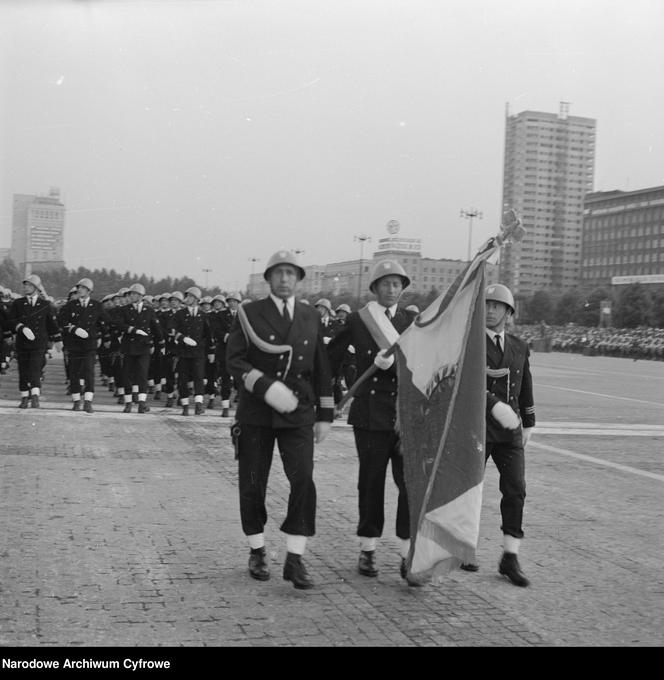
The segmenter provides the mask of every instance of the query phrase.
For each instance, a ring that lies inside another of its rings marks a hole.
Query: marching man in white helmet
[[[332,383],[327,354],[323,342],[319,314],[316,310],[295,300],[294,293],[305,272],[292,252],[281,249],[271,257],[263,274],[271,289],[268,297],[240,306],[228,340],[226,357],[228,369],[240,388],[236,422],[238,428],[236,450],[239,464],[240,513],[243,530],[250,546],[249,571],[252,578],[263,581],[269,579],[270,573],[263,531],[267,518],[265,499],[275,440],[278,445],[290,489],[287,513],[280,529],[286,534],[286,557],[282,576],[298,589],[310,589],[315,586],[302,559],[308,537],[315,534],[316,490],[313,478],[313,460],[314,444],[323,441],[329,431],[333,418]]]
[[[396,432],[397,373],[394,364],[394,355],[384,356],[386,350],[412,322],[412,316],[397,305],[403,292],[410,283],[410,279],[401,265],[396,260],[384,260],[376,263],[370,278],[369,289],[377,297],[360,310],[351,314],[328,346],[333,371],[337,376],[349,346],[354,346],[358,375],[362,374],[374,364],[379,370],[358,389],[350,407],[348,423],[352,425],[359,462],[358,480],[359,516],[356,533],[359,538],[360,550],[357,567],[360,574],[367,577],[377,577],[379,572],[376,562],[378,539],[383,535],[386,473],[389,464],[398,492],[395,532],[399,540],[401,560],[398,573],[406,580],[406,559],[410,545],[410,519],[399,436]]]
[[[93,413],[94,379],[95,358],[98,346],[105,337],[110,341],[110,327],[111,321],[102,303],[89,297],[94,287],[90,278],[83,278],[76,284],[77,295],[65,304],[60,313],[59,319],[64,333],[68,338],[69,370],[70,388],[73,404],[72,410],[81,411],[81,381],[84,387],[83,411],[89,413]]]
[[[194,397],[194,403],[195,415],[202,415],[204,411],[204,383],[206,351],[211,342],[211,333],[209,321],[200,308],[201,294],[200,288],[193,286],[185,291],[185,306],[176,312],[173,318],[172,327],[175,332],[174,340],[178,348],[178,388],[183,416],[189,416],[190,392]]]
[[[42,288],[40,277],[32,273],[23,280],[24,296],[15,298],[8,312],[9,328],[16,336],[15,346],[18,368],[20,399],[19,408],[26,409],[29,403],[34,408],[40,408],[41,375],[49,342],[54,342],[59,352],[62,346],[60,329],[58,325],[52,305],[39,295]]]
[[[499,573],[506,576],[513,584],[526,588],[530,583],[521,569],[517,556],[524,533],[522,528],[524,504],[526,492],[524,451],[535,425],[535,409],[527,343],[514,335],[505,332],[505,325],[515,312],[515,303],[510,289],[502,284],[492,284],[487,287],[485,295],[486,313],[487,376],[486,459],[493,458],[499,473],[499,484],[502,496],[501,509],[503,544],[504,551],[499,566]],[[465,563],[460,567],[467,571],[478,571],[478,565]]]
[[[116,322],[118,328],[122,333],[121,351],[123,355],[124,413],[131,413],[133,395],[137,395],[138,413],[149,413],[147,401],[148,379],[150,356],[157,346],[163,345],[163,333],[153,308],[143,301],[146,292],[143,284],[135,283],[130,286],[128,291],[129,303],[122,307],[120,315]]]

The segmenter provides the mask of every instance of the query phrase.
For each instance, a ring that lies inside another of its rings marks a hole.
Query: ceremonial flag
[[[484,288],[486,261],[499,251],[498,242],[476,256],[447,292],[432,303],[397,340],[395,348],[399,387],[397,404],[398,424],[410,512],[411,546],[407,561],[409,582],[417,585],[429,580],[437,580],[463,562],[474,562],[478,542],[485,460],[486,357]]]

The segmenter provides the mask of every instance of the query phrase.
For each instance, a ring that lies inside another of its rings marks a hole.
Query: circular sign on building
[[[398,220],[393,219],[388,222],[386,226],[388,233],[393,234],[394,234],[398,233],[400,228],[400,224]]]

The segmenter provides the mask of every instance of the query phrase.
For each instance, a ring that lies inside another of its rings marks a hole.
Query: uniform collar
[[[277,308],[279,314],[282,315],[283,313],[283,299],[276,296],[271,292],[269,295],[273,301]],[[292,320],[294,317],[294,307],[295,299],[293,295],[286,299],[286,300],[289,313]]]
[[[505,331],[504,329],[499,333],[497,333],[487,328],[486,331],[487,334],[493,343],[495,344],[495,336],[499,336],[501,340],[501,344],[504,348],[505,335]]]

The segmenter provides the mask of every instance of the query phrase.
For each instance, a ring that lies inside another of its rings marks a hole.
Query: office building
[[[664,272],[664,186],[630,191],[610,191],[589,193],[585,198],[583,230],[581,284],[585,288],[597,288],[634,282],[649,283],[661,283]]]
[[[65,267],[63,255],[64,239],[65,205],[60,201],[60,190],[52,187],[47,196],[18,194],[13,195],[12,237],[10,255],[19,271],[25,275],[33,271],[45,271]]]
[[[499,266],[499,281],[510,287],[516,299],[529,297],[536,292],[544,290],[556,294],[578,285],[580,279],[584,198],[593,188],[596,120],[569,115],[569,104],[561,102],[559,113],[524,111],[515,115],[506,114],[503,190],[503,209],[513,208],[522,220],[526,233],[524,240],[506,244],[502,251]]]

